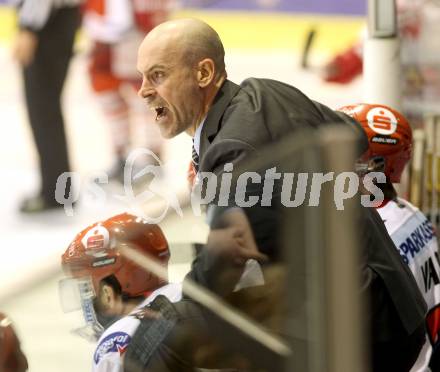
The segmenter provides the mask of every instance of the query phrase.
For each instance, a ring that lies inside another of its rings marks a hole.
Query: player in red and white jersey
[[[439,29],[439,10],[438,2],[429,0],[396,0],[397,20],[398,31],[401,42],[401,59],[403,64],[410,64],[414,68],[425,60],[431,60],[432,65],[432,59],[437,48],[433,47],[432,34]],[[327,82],[343,84],[350,83],[353,79],[362,74],[363,68],[363,52],[364,42],[367,35],[365,27],[360,33],[359,38],[345,49],[332,56],[322,69],[322,78]]]
[[[140,324],[140,319],[143,315],[143,308],[150,304],[158,295],[164,295],[172,302],[177,302],[181,300],[182,296],[181,283],[175,283],[173,284],[168,284],[156,290],[135,308],[130,314],[115,322],[110,327],[106,329],[99,339],[93,357],[93,372],[123,372],[123,357],[127,347]]]
[[[431,223],[421,211],[409,202],[397,196],[393,183],[399,183],[405,166],[411,158],[412,144],[412,130],[406,119],[398,112],[384,105],[360,104],[339,109],[356,119],[362,126],[369,139],[369,150],[360,158],[359,165],[365,172],[383,172],[386,177],[386,183],[376,185],[383,191],[384,199],[377,209],[385,225],[403,260],[410,268],[423,295],[428,307],[428,313],[426,318],[427,334],[425,343],[414,366],[410,371],[439,371],[440,323],[440,257],[438,251],[438,243],[435,231]]]
[[[137,49],[142,40],[151,29],[168,18],[172,0],[86,0],[83,9],[83,25],[86,33],[92,42],[92,48],[90,52],[89,73],[91,85],[109,125],[116,161],[109,173],[109,178],[122,182],[125,159],[133,145],[146,147],[160,157],[162,143],[162,139],[154,123],[154,118],[141,101],[136,98],[136,93],[141,83],[141,78],[136,69],[136,63]],[[131,141],[135,138],[141,141]]]
[[[170,284],[148,271],[140,267],[122,255],[121,248],[127,246],[138,252],[149,256],[166,269],[170,255],[167,241],[159,226],[147,223],[144,219],[125,213],[91,225],[78,234],[62,256],[62,265],[64,270],[70,277],[60,281],[60,295],[64,312],[81,311],[85,323],[73,332],[93,341],[98,341],[93,357],[93,372],[122,372],[124,368],[124,357],[134,335],[140,324],[140,319],[145,316],[154,317],[154,313],[148,306],[162,295],[172,302],[178,302],[182,296],[181,284]]]

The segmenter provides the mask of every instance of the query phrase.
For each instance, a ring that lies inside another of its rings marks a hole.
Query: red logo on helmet
[[[86,245],[87,249],[100,249],[104,248],[104,236],[102,235],[98,235],[96,230],[95,233],[96,234],[97,234],[88,238],[87,241]]]
[[[397,127],[397,120],[394,114],[389,110],[385,108],[381,107],[376,107],[372,109],[367,113],[367,121],[370,128],[374,131],[379,134],[386,135],[391,135],[396,131]]]
[[[108,247],[109,239],[109,234],[108,230],[104,227],[99,225],[90,229],[85,235],[82,239],[82,243],[86,250],[102,250]]]

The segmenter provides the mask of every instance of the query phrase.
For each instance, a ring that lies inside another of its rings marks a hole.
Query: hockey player
[[[167,241],[159,226],[148,223],[139,217],[124,213],[91,225],[78,234],[61,257],[63,270],[72,277],[60,281],[60,295],[64,311],[82,310],[86,325],[76,330],[77,333],[91,340],[99,340],[93,358],[93,372],[123,372],[124,355],[140,323],[140,318],[146,316],[154,318],[157,314],[148,305],[164,296],[171,302],[180,301],[182,292],[180,284],[169,284],[125,258],[119,249],[126,245],[141,253],[148,255],[167,269],[170,254]],[[76,298],[81,298],[81,304],[72,300]]]
[[[384,105],[373,104],[359,104],[341,108],[340,110],[351,116],[359,122],[367,135],[369,140],[369,148],[359,161],[359,166],[364,169],[364,174],[370,172],[384,172],[386,179],[386,183],[376,185],[383,191],[384,199],[377,209],[404,262],[408,265],[412,272],[428,306],[428,313],[426,318],[427,334],[425,345],[421,351],[417,360],[411,371],[439,371],[440,323],[440,264],[438,250],[438,241],[433,227],[430,222],[420,210],[407,201],[397,196],[393,183],[399,183],[405,166],[411,158],[412,142],[412,130],[406,119],[398,112]]]
[[[20,347],[20,343],[12,325],[12,321],[4,314],[0,312],[0,372],[23,372],[28,370],[28,363],[26,358]]]
[[[432,45],[431,37],[433,30],[431,25],[436,24],[438,29],[438,5],[435,1],[417,0],[396,0],[397,11],[398,31],[402,43],[401,48],[401,57],[402,63],[412,65],[412,70],[422,63],[423,59],[433,59],[425,55],[432,55],[429,49],[436,50]],[[355,78],[363,72],[363,50],[364,40],[366,36],[366,30],[363,29],[357,41],[330,58],[330,59],[324,66],[322,70],[322,78],[327,82],[345,84],[349,83]],[[307,58],[307,53],[304,58]]]
[[[116,160],[113,166],[108,173],[109,179],[123,182],[123,170],[125,159],[132,147],[130,138],[142,138],[141,143],[136,144],[146,147],[160,157],[162,144],[162,139],[155,125],[153,116],[137,98],[135,94],[141,83],[140,76],[136,70],[136,62],[137,48],[145,34],[158,24],[166,20],[168,16],[170,0],[86,0],[84,7],[84,27],[93,44],[90,54],[89,73],[92,88],[97,97],[109,126]]]

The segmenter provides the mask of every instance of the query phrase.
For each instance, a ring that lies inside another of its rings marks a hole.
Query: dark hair
[[[116,294],[121,295],[122,295],[122,289],[121,285],[115,276],[113,274],[109,276],[108,276],[103,279],[102,278],[102,283],[105,284],[109,285],[114,290]]]
[[[123,292],[121,285],[115,276],[112,274],[102,279],[101,283],[109,285],[114,291],[117,295],[120,295],[123,302],[128,302],[126,301],[137,299],[141,300],[145,297],[143,296],[129,296],[127,293]]]

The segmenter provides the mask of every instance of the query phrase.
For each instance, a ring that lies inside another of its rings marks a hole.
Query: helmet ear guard
[[[92,342],[97,341],[104,330],[104,328],[100,323],[93,305],[93,303],[96,298],[96,294],[94,290],[91,277],[75,278],[70,277],[60,280],[58,289],[60,300],[62,310],[66,313],[81,313],[83,318],[84,319],[78,321],[78,326],[73,329],[72,333],[76,334]]]
[[[356,172],[359,176],[363,176],[368,173],[373,172],[384,172],[385,170],[385,164],[386,162],[383,156],[375,156],[365,160],[360,160],[356,162],[355,166]]]
[[[338,110],[350,116],[359,122],[368,139],[369,147],[367,151],[362,157],[363,163],[367,163],[367,171],[380,171],[384,172],[388,180],[393,183],[399,183],[404,169],[411,157],[412,147],[412,130],[406,118],[399,112],[387,106],[378,104],[357,104],[343,107]],[[364,167],[360,166],[361,171],[365,171]],[[379,169],[382,165],[383,169]]]
[[[368,170],[370,172],[384,172],[384,171],[386,167],[386,161],[384,157],[382,156],[375,156],[369,159]]]

